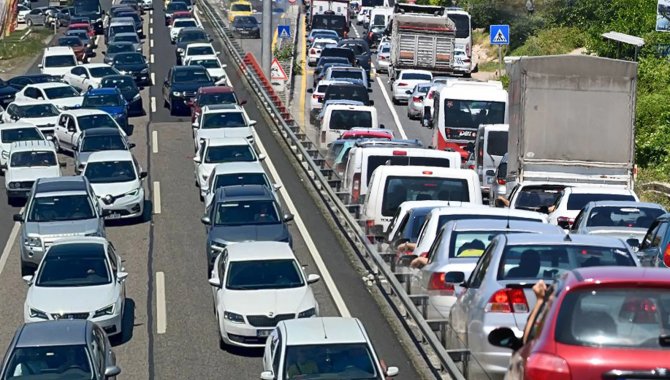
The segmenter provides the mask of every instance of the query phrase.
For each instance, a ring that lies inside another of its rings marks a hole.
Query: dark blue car
[[[214,86],[215,84],[205,67],[197,65],[191,66],[175,66],[169,70],[163,84],[163,96],[165,104],[169,109],[171,115],[181,110],[188,111],[190,114],[189,102],[195,98],[198,90],[202,87]]]
[[[109,113],[124,130],[128,134],[128,116],[127,105],[128,105],[119,88],[97,88],[95,89],[91,89],[84,94],[84,98],[82,104],[82,108],[89,108],[98,109]]]
[[[140,92],[141,89],[137,86],[133,78],[127,75],[110,75],[102,78],[100,88],[118,88],[121,92],[128,105],[128,110],[129,116],[136,116],[144,114],[142,98]]]

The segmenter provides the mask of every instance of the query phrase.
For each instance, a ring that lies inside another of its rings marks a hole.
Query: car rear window
[[[503,156],[508,150],[508,131],[490,131],[488,134],[487,149],[487,153],[493,156]]]
[[[580,210],[588,203],[594,201],[637,201],[632,195],[624,194],[570,194],[567,203],[567,210]]]
[[[647,229],[657,218],[665,213],[664,209],[645,207],[628,207],[603,206],[593,208],[590,213],[586,226],[591,227],[608,227],[643,228]]]
[[[670,350],[670,346],[660,344],[661,339],[670,329],[670,288],[635,288],[590,288],[573,291],[567,294],[563,300],[558,314],[555,333],[557,342],[572,346],[603,347],[654,350]]]
[[[334,99],[341,100],[339,99],[346,100],[359,101],[365,104],[369,104],[369,97],[367,89],[363,86],[350,86],[332,85],[327,88],[324,98],[324,101]]]
[[[343,79],[341,78],[349,79],[362,80],[364,79],[363,72],[360,70],[331,70],[331,78],[338,79]]]
[[[270,187],[270,184],[266,181],[266,177],[261,173],[234,173],[232,174],[225,174],[217,175],[215,180],[215,184],[214,188],[216,189],[227,186],[244,185],[262,185]]]
[[[400,79],[403,80],[421,80],[430,81],[432,80],[432,76],[430,74],[418,73],[402,73]]]
[[[362,128],[373,128],[372,121],[372,113],[369,111],[347,110],[333,110],[331,113],[331,119],[328,127],[332,130],[348,130],[355,127]]]
[[[540,186],[527,186],[520,189],[515,201],[515,208],[534,211],[538,211],[543,206],[548,207],[554,204],[561,195],[564,188],[564,186],[550,186],[546,187]]]
[[[445,200],[469,202],[469,188],[467,179],[437,177],[427,176],[409,176],[405,177],[395,176],[391,176],[387,177],[383,192],[382,211],[382,216],[392,217],[396,212],[401,203],[406,201],[421,200]]]
[[[502,233],[506,234],[523,232],[521,231],[514,231],[505,229],[507,230],[473,231],[454,231],[450,239],[449,256],[451,258],[471,258],[481,256],[492,239],[496,236]]]
[[[427,166],[448,168],[450,167],[450,163],[449,159],[434,157],[429,157],[398,155],[385,155],[383,156],[369,156],[367,162],[367,167],[366,174],[369,182],[372,174],[376,168],[382,165],[388,165],[407,166],[411,165],[416,166]]]

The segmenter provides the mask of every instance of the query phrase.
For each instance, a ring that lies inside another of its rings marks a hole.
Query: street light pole
[[[261,67],[268,79],[270,79],[270,75],[272,59],[272,18],[272,0],[262,0],[263,7],[262,8],[262,29],[261,52]]]

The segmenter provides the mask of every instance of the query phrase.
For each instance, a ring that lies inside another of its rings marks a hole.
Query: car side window
[[[205,154],[206,148],[206,141],[203,141],[200,143],[199,152],[201,163],[205,162],[204,161]]]
[[[35,89],[36,98],[39,99],[47,99],[46,95],[45,95],[43,90],[41,89]]]
[[[655,235],[656,235],[660,226],[662,222],[658,221],[654,221],[648,230],[648,231],[643,239],[641,243],[640,249],[646,249],[654,246],[652,244]]]
[[[280,371],[279,367],[281,358],[282,336],[280,330],[277,329],[277,339],[273,343],[272,352],[273,350],[273,360],[272,364],[273,372],[276,378],[277,378]]]
[[[71,69],[71,74],[78,76],[82,74],[83,73],[83,69],[80,67],[75,67]]]
[[[218,277],[222,284],[223,284],[225,273],[227,261],[228,252],[225,248],[223,252],[222,251],[222,256],[219,261],[218,273]]]
[[[98,375],[102,375],[104,373],[105,361],[105,345],[103,336],[100,334],[104,334],[97,328],[93,328],[93,338],[90,346],[92,359],[94,365],[94,369]]]
[[[586,209],[582,209],[579,213],[574,222],[572,226],[572,230],[577,230],[580,226],[585,214]]]
[[[668,222],[661,222],[657,231],[652,240],[652,246],[655,247],[659,247],[662,243],[668,229]]]
[[[67,128],[74,128],[76,131],[76,126],[73,118],[69,116],[67,118]]]
[[[29,87],[25,89],[24,94],[26,96],[32,98],[37,98],[37,90],[33,87]]]
[[[491,262],[493,255],[492,253],[495,249],[498,243],[498,240],[493,240],[486,249],[483,253],[479,260],[475,268],[467,282],[467,288],[479,288],[483,281],[486,274],[487,269]]]
[[[117,254],[116,254],[114,246],[110,243],[108,247],[109,252],[110,264],[114,273],[114,276],[116,276],[118,269]]]

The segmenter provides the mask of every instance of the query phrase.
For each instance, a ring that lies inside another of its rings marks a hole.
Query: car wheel
[[[53,143],[57,152],[62,153],[62,148],[61,150],[60,144],[58,139],[53,139]]]
[[[399,104],[398,100],[394,97],[392,97],[392,103],[395,105],[399,105]]]
[[[176,107],[174,107],[171,103],[169,106],[169,112],[171,116],[174,115],[175,115]]]
[[[36,268],[34,268],[34,266],[21,260],[21,272],[22,276],[24,276],[33,275]]]
[[[26,22],[28,28],[30,28],[34,25],[33,24],[32,20],[28,19]]]

